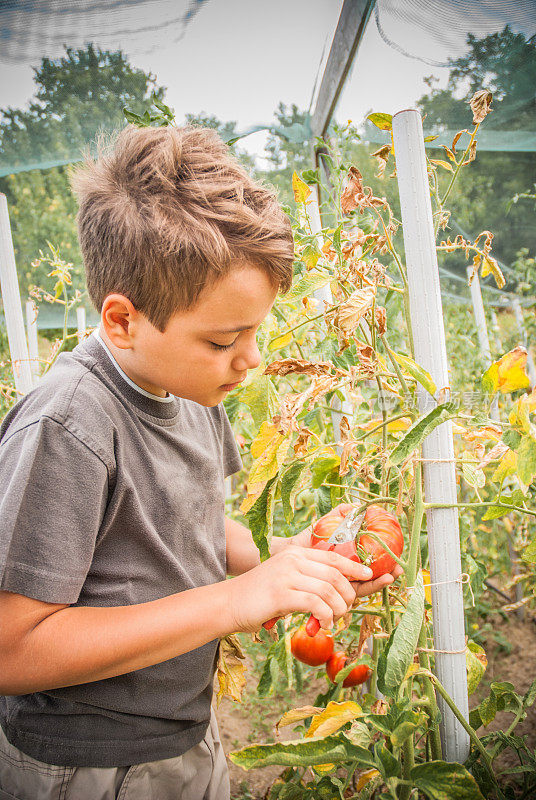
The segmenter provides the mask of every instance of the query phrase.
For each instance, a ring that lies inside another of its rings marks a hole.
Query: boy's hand
[[[370,568],[332,552],[321,551],[290,544],[286,548],[256,567],[228,582],[230,594],[230,610],[237,631],[256,631],[266,621],[276,616],[284,616],[294,612],[313,613],[323,628],[331,628],[335,620],[344,615],[352,606],[356,598],[355,583],[365,581],[372,575]]]
[[[399,565],[395,565],[392,573],[388,573],[374,580],[367,581],[353,582],[352,585],[356,593],[357,598],[368,596],[382,590],[394,582],[404,572]],[[295,544],[304,547],[311,547],[312,543],[311,538],[313,526],[310,525],[298,534],[288,539],[289,543]],[[330,515],[337,514],[343,518],[355,507],[350,504],[340,504],[331,510]]]

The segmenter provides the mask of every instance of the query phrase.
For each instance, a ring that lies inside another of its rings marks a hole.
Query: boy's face
[[[156,395],[165,396],[166,392],[208,406],[215,406],[224,399],[229,391],[245,379],[248,370],[256,368],[261,361],[256,341],[256,331],[271,309],[277,294],[277,288],[263,270],[247,265],[235,268],[214,285],[204,291],[196,305],[189,310],[175,313],[169,320],[164,332],[160,331],[130,305],[130,318],[125,330],[125,320],[114,305],[114,299],[122,295],[109,295],[103,304],[101,334],[104,328],[105,340],[116,346],[111,350],[124,371],[140,387]]]

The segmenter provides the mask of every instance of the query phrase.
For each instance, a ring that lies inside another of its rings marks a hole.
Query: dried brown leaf
[[[493,98],[492,93],[486,90],[478,90],[473,96],[469,102],[473,115],[473,123],[477,124],[482,122],[491,110],[490,106]]]

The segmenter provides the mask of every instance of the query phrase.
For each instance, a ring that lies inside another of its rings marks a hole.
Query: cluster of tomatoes
[[[353,506],[341,505],[315,523],[312,536],[312,547],[324,550],[333,550],[350,559],[362,563],[366,563],[373,571],[373,579],[392,571],[396,563],[392,557],[375,538],[367,535],[366,531],[372,533],[388,546],[397,557],[401,555],[404,543],[401,527],[396,517],[378,506],[372,505],[367,508],[363,522],[363,533],[355,540],[339,544],[330,544],[329,538]],[[342,651],[334,651],[333,637],[321,629],[316,619],[312,616],[306,625],[301,627],[293,636],[291,642],[291,650],[295,658],[311,666],[318,666],[325,663],[327,674],[332,682],[336,682],[336,675],[347,663],[347,655]],[[362,684],[369,678],[371,671],[367,665],[357,665],[343,681],[343,686],[348,687]]]
[[[342,651],[335,651],[333,637],[327,632],[321,629],[312,638],[306,631],[303,625],[293,636],[291,640],[291,651],[296,659],[311,666],[318,666],[325,663],[327,675],[331,681],[335,684],[337,674],[347,664],[347,655]],[[357,665],[343,681],[343,687],[355,686],[363,683],[369,678],[371,671],[367,665]]]

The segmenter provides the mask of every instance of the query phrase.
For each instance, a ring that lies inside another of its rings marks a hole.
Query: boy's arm
[[[0,695],[19,695],[100,680],[161,663],[235,631],[255,631],[268,619],[294,612],[313,613],[324,627],[329,627],[352,606],[356,594],[350,581],[366,580],[370,575],[370,569],[334,553],[287,545],[283,551],[240,576],[214,584],[196,588],[141,604],[107,607],[73,606],[49,603],[8,591],[0,591]]]
[[[260,558],[258,549],[253,540],[250,530],[236,521],[226,517],[225,524],[227,559],[227,575],[240,575],[252,569],[260,564]],[[299,544],[294,536],[289,538],[273,536],[271,542],[270,549],[271,555],[277,554],[290,544]]]

